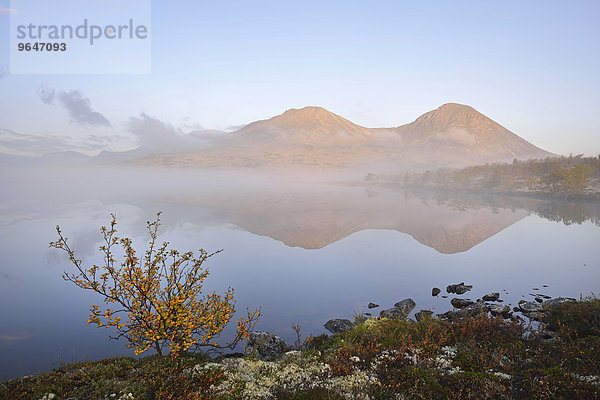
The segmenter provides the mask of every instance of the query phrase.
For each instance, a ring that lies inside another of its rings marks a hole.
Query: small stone
[[[441,291],[442,290],[436,287],[435,286],[432,290],[432,296],[438,296],[438,295]]]
[[[379,307],[379,305],[375,303],[370,302],[367,307],[370,309]]]
[[[447,293],[463,294],[472,289],[473,285],[465,285],[464,282],[460,282],[462,283],[449,285],[446,289]]]
[[[373,315],[370,313],[365,312],[364,315],[369,316],[369,317]]]
[[[467,299],[453,298],[451,301],[452,306],[456,308],[462,309],[474,304],[474,302],[470,300]]]
[[[499,298],[499,293],[495,292],[494,293],[490,293],[483,296],[482,295],[482,300],[487,301],[497,301]]]
[[[324,324],[324,327],[329,331],[335,334],[343,332],[349,330],[354,326],[352,322],[346,319],[331,319]]]
[[[538,297],[537,296],[534,300],[539,303],[543,303],[544,301],[544,300]]]

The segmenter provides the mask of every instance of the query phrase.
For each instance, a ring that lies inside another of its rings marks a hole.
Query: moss
[[[574,302],[565,302],[557,305],[551,308],[545,320],[551,330],[555,331],[564,339],[583,338],[587,336],[600,336],[600,299],[594,298],[587,298],[586,301]]]

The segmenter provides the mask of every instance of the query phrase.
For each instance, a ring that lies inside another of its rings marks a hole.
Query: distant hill
[[[469,106],[452,103],[448,103],[419,117],[412,123],[393,128],[369,128],[358,125],[323,108],[310,106],[300,109],[292,109],[272,118],[254,122],[228,135],[226,139],[216,140],[212,147],[200,151],[171,154],[152,154],[132,161],[138,165],[153,165],[187,167],[333,167],[369,166],[378,169],[426,169],[438,167],[459,167],[477,164],[548,157],[554,155],[533,145]]]

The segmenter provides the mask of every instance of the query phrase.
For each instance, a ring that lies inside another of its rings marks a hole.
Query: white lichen
[[[350,375],[333,378],[330,366],[319,361],[316,356],[308,356],[298,352],[290,352],[279,360],[270,362],[258,360],[236,359],[227,359],[217,363],[209,363],[203,366],[196,365],[189,373],[198,374],[207,369],[217,368],[224,372],[224,381],[212,389],[216,392],[225,393],[235,392],[238,397],[244,399],[270,399],[275,397],[275,393],[282,390],[289,392],[305,391],[317,388],[324,388],[334,391],[347,399],[369,399],[366,394],[368,386],[377,383],[377,378],[355,367]],[[354,357],[353,362],[361,361],[358,357]]]

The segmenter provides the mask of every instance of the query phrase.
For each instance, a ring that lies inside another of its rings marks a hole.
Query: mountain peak
[[[354,123],[321,107],[313,106],[309,106],[299,109],[289,109],[282,114],[263,121],[258,121],[250,124],[238,131],[243,134],[254,133],[276,132],[281,136],[290,139],[290,137],[300,138],[301,137],[314,144],[318,144],[323,140],[341,139],[343,137],[366,137],[372,134],[370,130]]]
[[[414,124],[426,126],[439,132],[444,132],[451,128],[461,128],[483,133],[498,129],[501,126],[472,107],[465,105],[454,103],[446,103],[436,109],[422,115],[413,122]]]
[[[322,124],[341,122],[343,121],[350,122],[346,119],[329,111],[324,108],[315,106],[308,106],[298,109],[289,109],[282,114],[271,119],[272,120],[276,120],[287,121],[293,124],[303,125],[312,122]]]
[[[536,147],[470,106],[454,103],[447,103],[418,117],[414,122],[401,126],[397,129],[405,140],[427,146],[433,151],[444,153],[448,156],[455,155],[460,158],[470,158],[470,163],[485,163],[491,160],[498,161],[509,161],[514,158],[524,159],[551,156],[552,154]]]

